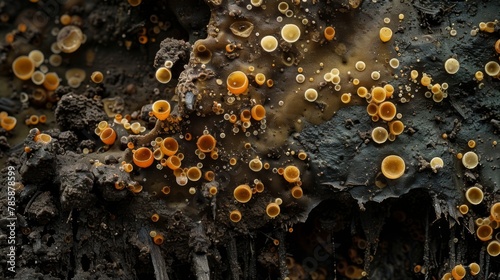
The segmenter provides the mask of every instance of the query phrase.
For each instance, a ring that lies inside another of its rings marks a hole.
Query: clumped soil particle
[[[481,88],[471,77],[484,63],[484,54],[499,36],[479,34],[471,40],[462,40],[472,27],[486,16],[494,19],[498,4],[493,1],[477,2],[419,1],[394,3],[395,7],[404,6],[408,14],[417,13],[419,21],[398,27],[398,47],[407,51],[400,59],[401,64],[412,65],[420,72],[432,69],[434,81],[447,82],[452,90],[442,103],[434,103],[431,99],[415,98],[409,103],[398,103],[397,108],[404,116],[406,129],[394,142],[378,145],[371,140],[370,133],[375,124],[370,121],[364,105],[340,108],[331,118],[317,125],[306,123],[301,132],[294,133],[287,141],[305,150],[309,156],[302,179],[309,185],[301,202],[284,201],[286,210],[278,221],[261,218],[267,203],[263,198],[238,207],[244,218],[238,224],[230,222],[227,215],[236,206],[229,185],[231,176],[225,171],[218,172],[215,182],[206,184],[192,197],[179,192],[167,198],[158,191],[134,194],[126,188],[151,175],[147,170],[134,170],[131,174],[123,172],[117,164],[132,154],[123,152],[128,140],[146,141],[140,137],[126,139],[111,147],[103,146],[94,132],[97,123],[107,118],[104,102],[112,104],[112,113],[131,112],[131,117],[145,122],[150,130],[156,124],[148,115],[151,101],[174,95],[179,103],[172,110],[196,112],[198,106],[212,108],[199,99],[197,84],[219,77],[213,70],[187,67],[192,43],[206,37],[205,26],[210,16],[209,7],[193,1],[145,1],[132,14],[126,1],[89,2],[81,6],[56,5],[58,9],[80,16],[90,43],[81,47],[89,57],[96,53],[96,59],[68,58],[68,65],[85,65],[88,74],[95,70],[106,72],[105,86],[83,86],[75,90],[62,85],[56,92],[58,98],[54,120],[40,127],[54,139],[48,146],[33,141],[37,130],[31,130],[23,143],[10,142],[12,134],[0,129],[0,150],[10,156],[4,165],[17,167],[17,274],[0,271],[0,278],[30,279],[280,279],[287,275],[292,279],[334,278],[346,279],[341,269],[351,264],[367,272],[370,279],[437,279],[457,264],[479,263],[482,269],[477,279],[499,279],[499,260],[485,254],[485,244],[476,240],[474,220],[488,212],[487,206],[500,199],[500,156],[492,141],[498,139],[500,115],[499,81],[490,78]],[[12,45],[0,44],[1,75],[12,77],[9,63],[27,42],[41,47],[43,35],[49,37],[48,21],[33,30],[16,36],[20,39]],[[380,176],[380,162],[388,154],[400,154],[408,163],[404,176],[397,180],[388,180]],[[0,12],[11,16],[3,25],[16,29],[15,15],[32,16],[38,7],[17,1],[0,1]],[[456,207],[464,202],[464,189],[477,185],[486,193],[485,202],[472,208],[468,215],[459,214]],[[351,1],[330,1],[318,16],[333,25],[338,15],[354,13]],[[465,150],[469,139],[476,139],[480,163],[478,168],[467,171],[454,155]],[[180,82],[160,91],[154,77],[154,68],[162,65],[166,60],[174,62],[173,77]],[[8,81],[9,88],[0,101],[0,109],[14,115],[22,108],[15,82]],[[154,25],[151,18],[154,13],[166,25],[154,42],[142,46],[136,38]],[[211,2],[212,16],[238,16],[246,7],[237,1],[225,12],[216,0]],[[453,76],[444,73],[443,64],[450,54],[462,61],[460,72]],[[0,239],[6,237],[7,193],[2,187],[1,198]],[[222,69],[246,51],[246,46],[236,46],[237,52],[216,58],[214,63]],[[376,6],[390,4],[364,1],[361,6],[363,13],[377,13],[387,9]],[[448,21],[457,23],[459,41],[449,36],[443,25]],[[429,166],[430,159],[436,155],[444,160],[444,167],[435,172]],[[278,160],[285,148],[268,148],[267,159]],[[344,62],[349,61],[350,50],[340,46],[335,50]],[[163,244],[155,245],[150,235],[152,231],[165,235]],[[295,64],[302,59],[298,51],[285,44]],[[8,246],[3,242],[0,249],[0,262],[5,263]],[[189,116],[192,123],[203,123],[203,113]],[[206,191],[215,184],[221,196],[209,196]],[[328,106],[318,101],[313,107],[322,110]],[[155,212],[162,218],[156,223],[150,221]],[[7,172],[2,168],[2,182],[6,182]],[[21,151],[24,145],[30,149],[29,153]],[[273,197],[269,194],[261,196],[271,201]],[[415,272],[414,267],[421,265],[423,270]],[[386,187],[375,188],[376,181]],[[209,34],[217,28],[209,25]],[[133,42],[128,51],[127,41]],[[90,157],[84,151],[94,152]]]

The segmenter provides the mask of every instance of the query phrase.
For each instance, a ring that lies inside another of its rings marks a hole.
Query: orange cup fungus
[[[374,87],[371,92],[371,94],[373,102],[377,103],[381,103],[385,100],[386,96],[386,93],[383,87]]]
[[[386,102],[382,102],[378,107],[378,114],[381,119],[386,121],[390,121],[395,117],[397,112],[396,107],[393,103],[389,101],[384,101]]]
[[[151,166],[154,160],[153,153],[150,149],[145,147],[141,147],[134,152],[133,157],[133,161],[138,167],[145,168]]]
[[[325,38],[329,41],[333,40],[333,39],[335,35],[335,29],[333,27],[329,26],[324,29],[324,34]]]
[[[241,111],[240,116],[240,120],[243,122],[249,122],[251,119],[252,115],[250,110],[246,109],[245,109]]]
[[[280,213],[280,207],[277,203],[273,202],[271,203],[269,203],[266,207],[266,213],[270,218],[274,218],[278,216]]]
[[[251,110],[251,115],[254,120],[259,121],[265,118],[266,116],[266,111],[265,107],[259,104],[258,104],[254,106],[253,106]]]
[[[293,183],[299,181],[300,179],[300,170],[295,166],[292,165],[288,166],[284,169],[283,176],[287,182]]]
[[[232,93],[236,95],[238,95],[246,92],[247,91],[249,82],[247,77],[246,74],[241,71],[234,71],[228,76],[227,81],[227,89]]]
[[[52,141],[52,137],[50,135],[43,133],[39,133],[41,134],[36,135],[34,139],[36,143],[48,144]]]
[[[166,166],[170,168],[171,170],[175,170],[179,169],[181,165],[181,161],[179,157],[174,155],[170,156],[169,156],[166,161]]]
[[[200,136],[197,142],[197,146],[200,151],[205,153],[210,152],[215,149],[216,144],[216,140],[212,135],[208,134],[203,134],[205,135]]]
[[[160,144],[160,148],[164,155],[169,156],[171,156],[177,153],[179,145],[176,139],[172,137],[166,137],[166,138],[162,140]]]
[[[189,168],[186,173],[187,176],[190,181],[199,181],[202,176],[202,172],[199,167],[194,166]]]
[[[236,223],[240,221],[242,217],[241,212],[238,210],[233,210],[232,212],[231,210],[229,217],[232,222]]]
[[[452,272],[451,273],[454,279],[462,279],[464,278],[466,274],[466,270],[464,266],[462,265],[456,265],[452,270]]]
[[[495,240],[489,243],[487,247],[487,251],[489,255],[495,257],[499,255],[500,253],[500,242]]]
[[[57,73],[53,72],[48,72],[50,73],[45,74],[45,79],[43,83],[44,88],[51,91],[56,90],[59,85],[60,81],[58,76]]]
[[[396,155],[390,155],[386,157],[385,157],[381,165],[381,169],[384,176],[389,179],[396,179],[400,177],[404,174],[405,168],[405,164],[404,160],[400,157]]]
[[[152,106],[152,112],[154,116],[160,120],[164,120],[168,118],[170,115],[171,107],[169,102],[165,100],[159,100],[155,102],[154,102]]]
[[[491,226],[483,224],[477,228],[476,233],[477,237],[482,241],[488,241],[492,239],[493,230]]]
[[[303,191],[301,187],[300,186],[296,186],[291,189],[291,193],[292,197],[296,198],[297,199],[301,198],[303,195]]]
[[[480,268],[479,264],[478,264],[474,262],[469,264],[470,274],[474,276],[478,274],[479,274],[480,270]]]
[[[117,135],[114,129],[110,127],[107,127],[101,132],[100,137],[101,141],[105,144],[107,145],[111,145],[115,142]]]
[[[14,60],[12,64],[12,69],[16,77],[17,77],[22,80],[26,80],[30,79],[35,69],[35,62],[32,60],[27,56],[20,56]]]
[[[390,133],[395,135],[399,135],[403,132],[405,127],[402,121],[397,120],[389,123],[389,127]]]
[[[235,199],[239,202],[242,203],[246,203],[251,200],[252,196],[252,192],[251,188],[247,185],[246,184],[242,184],[242,185],[237,186],[234,190],[233,194]]]
[[[375,103],[372,102],[368,104],[366,109],[368,114],[368,115],[372,116],[376,116],[378,112],[378,105]]]
[[[500,222],[500,202],[498,202],[493,205],[492,206],[490,210],[490,214],[494,221],[495,220],[496,222]]]
[[[10,131],[14,129],[17,123],[17,119],[15,117],[11,116],[6,116],[2,118],[0,123],[1,127],[7,131]]]

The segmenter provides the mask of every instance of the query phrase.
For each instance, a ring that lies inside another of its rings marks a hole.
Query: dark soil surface
[[[144,0],[85,1],[81,0],[0,0],[0,160],[1,166],[0,279],[453,279],[445,276],[463,265],[466,279],[500,279],[500,218],[491,211],[500,203],[500,74],[488,75],[487,62],[500,62],[500,2],[493,0],[452,1],[408,0]],[[60,83],[56,88],[19,78],[14,60],[37,49],[46,57],[34,70],[57,73]],[[387,102],[394,105],[397,115],[385,120],[383,110],[370,117],[366,106],[376,106],[376,87],[391,87],[394,93],[383,92]],[[181,168],[172,171],[160,146],[167,136],[177,140]],[[403,173],[392,179],[381,163],[389,155],[399,156],[404,162]],[[248,79],[248,88],[242,94],[228,88],[227,79],[236,70]],[[170,116],[159,120],[152,104],[160,99],[170,103]],[[151,166],[138,166],[139,147],[158,155]],[[252,193],[249,202],[238,202],[235,188],[246,184]],[[107,144],[102,141],[103,121],[116,132],[116,141]],[[204,152],[198,142],[202,135],[213,135],[216,148]],[[289,23],[299,28],[298,40],[286,41],[282,34]],[[82,31],[83,37],[62,40],[65,25]],[[371,132],[383,128],[390,132],[389,139],[378,145]],[[379,29],[389,27],[393,35],[387,43],[380,40]],[[454,74],[444,66],[449,59],[457,59],[460,69]],[[479,164],[468,169],[462,162],[474,153]],[[265,37],[276,45],[274,51],[265,51],[260,44]],[[267,111],[263,120],[251,114],[257,104]],[[335,27],[335,38],[329,41],[323,33],[327,26]],[[390,131],[396,119],[405,125],[401,134]],[[465,191],[479,190],[483,197],[476,203]],[[304,92],[314,88],[317,98],[307,101]],[[14,129],[7,127],[7,115],[18,119]],[[81,45],[71,52],[61,52],[62,47],[77,43]],[[161,84],[160,70],[170,73],[171,79]],[[470,263],[478,263],[480,274],[472,276]],[[279,207],[279,215],[271,217],[268,208]],[[371,96],[362,97],[358,88],[365,87]],[[299,171],[298,179],[290,179],[289,170]],[[188,175],[199,169],[202,173],[201,179]],[[94,79],[97,70],[103,75],[102,83]],[[492,230],[483,240],[479,238],[483,230]],[[240,222],[229,219],[239,212]],[[432,78],[429,87],[421,78]],[[364,61],[365,70],[355,66]],[[70,74],[76,67],[80,74]],[[437,157],[443,164],[434,165]]]

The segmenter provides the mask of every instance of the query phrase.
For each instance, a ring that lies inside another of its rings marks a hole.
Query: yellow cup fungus
[[[392,37],[392,33],[393,33],[391,29],[387,27],[382,27],[379,32],[379,37],[382,42],[388,42]]]
[[[194,166],[189,168],[186,173],[187,178],[191,181],[197,181],[201,179],[202,175],[202,171],[198,167]]]
[[[484,196],[483,191],[479,188],[475,186],[473,187],[471,187],[466,190],[465,196],[468,202],[474,205],[476,205],[480,204],[483,200]]]
[[[154,102],[152,106],[152,112],[154,116],[160,120],[164,120],[168,118],[170,115],[171,107],[169,102],[165,100],[158,100]]]
[[[241,203],[246,203],[251,200],[252,196],[252,191],[250,187],[246,184],[243,184],[236,187],[233,192],[233,195],[236,200]]]
[[[181,164],[181,160],[178,156],[172,155],[174,156],[169,156],[166,161],[166,166],[168,167],[172,170],[176,170],[180,168]]]
[[[378,105],[372,102],[367,105],[367,110],[366,108],[368,115],[369,115],[373,117],[373,116],[377,116],[378,112]]]
[[[252,171],[257,172],[263,169],[263,164],[261,160],[257,157],[249,161],[249,167]]]
[[[101,132],[100,137],[101,141],[105,144],[107,145],[111,145],[115,142],[117,135],[114,129],[110,127],[107,127]]]
[[[495,77],[499,75],[500,73],[500,64],[494,61],[488,61],[490,62],[486,63],[484,68],[486,74],[492,77]]]
[[[36,85],[42,85],[45,80],[45,74],[42,72],[38,70],[36,71],[34,71],[31,77],[32,82]]]
[[[52,137],[50,135],[43,133],[41,133],[34,137],[35,142],[44,144],[48,144],[52,141]]]
[[[255,7],[260,7],[262,5],[263,1],[264,0],[250,0],[250,3]]]
[[[255,76],[255,81],[258,85],[262,85],[266,82],[266,78],[265,74],[261,73],[257,73]]]
[[[376,81],[380,79],[380,72],[378,71],[373,71],[370,76],[372,80]]]
[[[383,87],[374,87],[371,92],[372,101],[376,103],[382,103],[386,98],[386,93]]]
[[[154,160],[153,153],[150,149],[145,147],[142,147],[138,149],[133,153],[133,161],[138,167],[145,168],[151,166]]]
[[[263,192],[265,187],[263,183],[259,180],[255,181],[257,182],[253,182],[255,183],[254,187],[257,193],[261,193]]]
[[[341,79],[339,75],[333,75],[331,79],[331,82],[336,85],[338,85],[340,83]]]
[[[253,23],[252,23],[248,21],[236,21],[230,25],[230,29],[233,34],[239,37],[245,38],[249,37],[252,33],[254,27]]]
[[[303,195],[303,191],[301,187],[299,186],[295,186],[291,189],[291,193],[292,197],[293,197],[297,199],[301,198]]]
[[[14,60],[12,64],[12,69],[15,76],[22,80],[26,80],[30,79],[35,69],[35,62],[27,56],[20,56]]]
[[[208,134],[203,134],[205,135],[200,136],[197,142],[197,146],[200,151],[204,153],[210,152],[215,149],[216,144],[216,140],[212,135]]]
[[[483,223],[483,224],[478,227],[476,231],[476,234],[479,240],[484,241],[488,241],[492,239],[493,230],[491,226]]]
[[[289,8],[289,7],[288,3],[284,2],[280,2],[278,5],[278,11],[279,9],[280,13],[285,14]]]
[[[251,115],[254,120],[259,121],[265,118],[266,116],[266,111],[265,107],[259,104],[255,105],[254,105],[251,110]]]
[[[420,81],[422,86],[426,87],[430,85],[432,80],[431,79],[428,75],[424,74],[421,79],[421,81]]]
[[[333,40],[333,39],[335,35],[335,29],[333,27],[329,26],[324,29],[324,35],[325,39],[329,41]]]
[[[269,36],[265,36],[261,39],[260,44],[263,50],[267,52],[273,52],[278,47],[278,43],[277,39],[273,36],[271,35],[267,35]]]
[[[91,75],[91,81],[97,84],[102,83],[104,79],[104,76],[102,72],[98,71],[94,71]]]
[[[383,87],[386,93],[386,99],[391,97],[394,92],[394,90],[395,90],[393,86],[389,84],[385,84],[387,85],[383,85],[385,86]]]
[[[297,41],[300,38],[301,32],[298,26],[294,24],[286,24],[282,27],[281,31],[281,35],[284,40],[289,43],[293,43]]]
[[[381,119],[386,121],[390,121],[395,117],[397,112],[396,107],[393,103],[389,101],[384,101],[386,102],[382,102],[378,107],[378,114]]]
[[[390,68],[397,69],[399,67],[400,63],[398,59],[397,58],[393,58],[389,60],[389,65],[392,67]]]
[[[458,207],[459,212],[463,215],[467,214],[469,210],[469,207],[465,204],[463,204]]]
[[[373,129],[371,133],[372,140],[376,143],[381,144],[386,142],[388,138],[389,135],[386,129],[382,127],[377,127]]]
[[[155,78],[156,76],[157,81],[163,84],[169,83],[172,77],[172,74],[169,68],[165,67],[161,67],[157,69],[155,73]]]
[[[51,66],[58,67],[62,64],[62,59],[61,55],[57,54],[53,54],[49,56],[49,63]]]
[[[234,210],[230,212],[229,217],[232,222],[236,223],[240,221],[242,217],[242,215],[240,211],[238,210]]]
[[[439,157],[435,157],[431,159],[430,164],[430,165],[433,170],[436,170],[442,168],[444,165],[444,161]]]
[[[364,71],[366,68],[366,66],[365,62],[361,61],[357,61],[355,64],[355,69],[360,72]]]
[[[484,75],[482,71],[476,71],[474,76],[477,81],[479,82],[483,80],[484,79]]]
[[[349,93],[345,93],[341,95],[341,102],[345,104],[348,104],[351,100],[351,94]]]
[[[390,133],[395,135],[399,135],[403,132],[405,127],[402,121],[397,120],[389,123],[389,129]]]
[[[405,168],[405,164],[404,160],[400,157],[396,155],[389,155],[383,159],[381,166],[381,170],[384,176],[389,179],[396,179],[400,177],[404,174]]]
[[[160,144],[160,148],[164,155],[169,156],[171,156],[177,153],[179,147],[178,143],[176,139],[172,137],[166,137],[166,138],[162,140]]]
[[[365,98],[366,97],[368,93],[368,89],[365,87],[362,86],[358,88],[357,91],[357,95],[362,98]]]
[[[472,149],[475,148],[476,144],[477,143],[473,140],[469,140],[468,143],[468,147]]]
[[[274,218],[278,216],[280,213],[280,207],[277,203],[273,202],[270,202],[266,207],[266,213],[270,218]]]
[[[469,151],[470,152],[466,152],[462,157],[462,162],[465,168],[472,169],[474,168],[478,165],[479,161],[477,154],[475,152]]]
[[[214,180],[215,178],[215,173],[213,171],[209,170],[210,171],[206,171],[204,174],[204,179],[210,182]]]
[[[43,84],[44,88],[50,91],[56,90],[59,85],[60,81],[59,77],[58,77],[57,73],[53,72],[50,72],[45,75],[45,78]]]
[[[446,60],[444,65],[445,71],[449,74],[453,74],[457,73],[460,67],[459,61],[457,59],[453,58],[450,58]]]
[[[318,97],[318,93],[315,89],[311,88],[308,88],[304,93],[304,97],[307,101],[312,102],[316,101],[316,100]]]
[[[462,279],[464,278],[466,274],[466,270],[464,266],[460,264],[458,265],[457,265],[453,268],[451,273],[454,279]]]
[[[28,55],[28,57],[32,60],[35,65],[35,67],[39,67],[44,61],[44,54],[39,50],[32,50]]]
[[[417,70],[413,70],[410,72],[410,76],[412,80],[416,80],[417,79],[419,74]]]
[[[139,6],[142,2],[142,0],[128,0],[129,5],[131,5],[133,7]]]
[[[491,208],[490,210],[490,214],[494,221],[500,222],[500,202],[496,202]]]
[[[470,263],[469,266],[470,274],[474,276],[478,274],[479,274],[480,270],[480,268],[479,264],[478,264],[474,262]]]
[[[156,148],[155,150],[154,148],[153,155],[154,159],[160,161],[160,165],[161,163],[162,158],[163,160],[164,155],[160,148]]]
[[[238,95],[246,92],[248,87],[248,79],[246,75],[246,74],[241,71],[235,71],[231,73],[230,73],[227,79],[227,89],[232,93],[236,95]]]
[[[494,47],[494,48],[498,55],[499,53],[500,55],[500,39],[499,39],[495,42]]]
[[[2,128],[6,130],[6,131],[10,131],[14,129],[17,123],[17,119],[15,117],[11,116],[3,116],[5,117],[1,118],[0,124]]]
[[[284,179],[288,182],[292,183],[296,182],[300,180],[300,171],[296,166],[290,165],[286,167],[285,168],[283,174]]]
[[[199,42],[198,42],[193,46],[194,50],[193,52],[195,56],[202,64],[206,64],[210,62],[212,57],[212,53],[203,43]]]
[[[57,45],[62,52],[69,53],[75,52],[81,45],[84,38],[83,34],[80,28],[74,25],[69,25],[62,28],[59,32],[57,36]]]
[[[490,242],[487,247],[487,251],[489,255],[495,257],[499,255],[500,253],[500,242],[496,240],[494,240]]]

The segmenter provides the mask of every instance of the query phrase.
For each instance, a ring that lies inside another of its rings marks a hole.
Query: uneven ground
[[[289,16],[278,11],[278,1],[267,0],[259,8],[246,1],[145,1],[134,8],[126,1],[13,1],[0,1],[0,109],[17,118],[17,126],[10,131],[0,128],[2,179],[0,231],[1,279],[294,279],[439,279],[457,265],[478,262],[482,271],[474,277],[467,272],[466,279],[500,279],[500,260],[486,253],[488,242],[478,240],[476,219],[489,217],[491,206],[500,201],[500,154],[498,145],[500,128],[500,79],[485,74],[481,82],[474,75],[489,61],[500,61],[494,46],[500,35],[500,29],[495,23],[493,33],[479,31],[479,23],[499,20],[500,1],[407,1],[287,0]],[[64,15],[72,16],[71,25],[79,26],[87,39],[74,53],[60,53],[63,62],[57,67],[46,61],[43,65],[60,76],[62,84],[54,91],[45,91],[44,100],[37,100],[35,92],[42,87],[16,78],[11,68],[14,59],[38,48],[48,60]],[[175,173],[157,161],[150,167],[124,172],[122,162],[132,163],[132,152],[127,143],[154,149],[155,137],[174,137],[179,142],[183,168],[198,166],[203,172],[214,171],[215,180],[191,181],[181,187]],[[373,142],[370,132],[376,127],[388,128],[388,121],[373,121],[366,111],[367,101],[356,94],[358,86],[370,88],[390,84],[396,89],[391,98],[405,126],[404,133],[381,145]],[[15,273],[8,272],[9,246],[8,167],[15,169]],[[387,180],[381,173],[381,161],[390,154],[402,156],[406,166],[403,177]],[[244,71],[250,82],[248,92],[238,96],[228,93],[226,80],[231,71]],[[428,89],[419,83],[424,72],[432,78],[432,84],[448,83],[447,96],[440,103],[424,96]],[[265,120],[233,123],[226,119],[256,104],[262,104],[267,112]],[[263,182],[264,192],[255,192],[248,204],[235,201],[233,188],[243,183],[253,187]],[[101,120],[106,120],[119,136],[113,145],[105,145],[93,131]],[[162,122],[149,114],[152,102],[162,99],[171,102],[171,117]],[[217,156],[197,152],[196,140],[205,133],[217,138]],[[302,32],[298,42],[287,43],[279,35],[284,24],[296,24]],[[172,61],[172,80],[166,84],[158,83],[154,72],[167,61]],[[74,67],[85,70],[86,77],[77,88],[70,87],[65,72]],[[117,113],[147,128],[137,135],[114,120]],[[470,151],[477,153],[480,165],[467,170],[456,156]],[[289,183],[278,172],[292,164],[300,169],[300,182]],[[464,192],[475,185],[484,192],[484,200],[478,205],[469,204]],[[278,39],[279,46],[272,52],[264,52],[259,41],[268,34]],[[266,215],[266,205],[281,199],[280,214],[273,220]],[[448,74],[443,67],[447,58],[455,58],[461,63],[457,74]],[[333,68],[340,70],[340,89],[322,77]],[[393,38],[385,44],[379,40],[379,28],[391,27]],[[34,141],[37,129],[53,137],[49,145]],[[257,157],[268,167],[258,172],[250,171],[249,162]],[[47,115],[47,123],[34,125],[24,123],[32,115]],[[314,88],[320,94],[315,102],[304,101],[304,90]],[[325,40],[322,29],[332,25],[336,32],[333,41]],[[433,157],[441,157],[445,166],[435,171],[428,164]],[[89,79],[94,70],[104,73],[104,82],[97,84]],[[261,72],[274,83],[259,85],[254,79]],[[229,219],[229,212],[239,210],[243,218],[237,224]],[[292,197],[290,190],[298,185],[304,192],[301,198]],[[152,232],[165,237],[161,245],[153,244]],[[339,100],[343,93],[352,93],[348,105]],[[364,71],[355,70],[357,60],[367,63]],[[389,65],[390,58],[398,58],[400,65],[395,69]],[[467,204],[469,213],[461,214],[456,207]],[[500,239],[500,229],[494,229],[492,239]],[[295,77],[301,72],[306,80],[299,84]],[[380,73],[380,80],[369,77],[374,70]],[[411,70],[418,70],[418,78],[412,81]],[[159,222],[151,221],[152,214],[159,214]],[[208,190],[214,186],[218,193],[212,196]],[[170,187],[169,195],[160,191],[166,186]],[[475,140],[475,147],[469,148],[468,140]],[[308,156],[303,160],[298,158],[302,151]],[[142,191],[132,192],[140,184]]]

